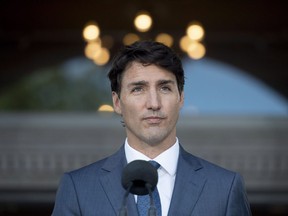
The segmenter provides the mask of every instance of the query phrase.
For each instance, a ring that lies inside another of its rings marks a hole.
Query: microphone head
[[[149,191],[146,186],[146,184],[150,186],[152,191],[154,190],[157,184],[158,180],[158,175],[157,170],[153,165],[146,161],[142,160],[135,160],[128,164],[127,165],[123,170],[122,175],[122,185],[126,191],[131,185],[130,192],[137,195],[145,195],[149,193]]]

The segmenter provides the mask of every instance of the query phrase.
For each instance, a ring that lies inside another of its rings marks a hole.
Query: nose
[[[154,111],[159,110],[161,107],[161,100],[160,96],[157,92],[156,90],[152,90],[148,93],[147,100],[147,108]]]

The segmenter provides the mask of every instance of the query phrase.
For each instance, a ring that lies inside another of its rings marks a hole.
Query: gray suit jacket
[[[251,215],[250,209],[245,190],[243,181],[240,175],[217,166],[211,163],[190,154],[180,147],[180,152],[174,189],[168,215],[169,216],[246,216]],[[121,185],[121,178],[122,170],[127,164],[123,145],[118,152],[107,158],[77,170],[64,174],[57,192],[55,205],[52,215],[55,216],[117,216],[121,206],[125,191]],[[129,194],[127,202],[128,216],[138,216],[137,209],[133,195]]]

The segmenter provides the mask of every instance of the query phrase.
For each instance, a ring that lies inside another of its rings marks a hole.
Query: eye
[[[131,92],[133,93],[137,93],[143,91],[143,87],[139,86],[138,87],[134,87]]]
[[[172,89],[168,86],[162,86],[161,89],[162,92],[170,92],[171,90]]]

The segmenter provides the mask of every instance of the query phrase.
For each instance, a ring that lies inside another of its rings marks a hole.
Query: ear
[[[184,91],[182,91],[180,95],[180,99],[179,104],[180,102],[180,108],[182,108],[184,104]]]
[[[120,99],[117,93],[113,91],[112,93],[112,97],[114,110],[117,114],[121,115],[122,114],[121,107]]]

